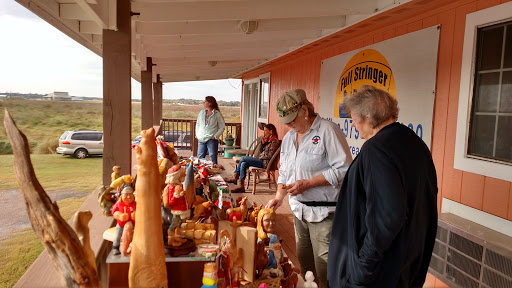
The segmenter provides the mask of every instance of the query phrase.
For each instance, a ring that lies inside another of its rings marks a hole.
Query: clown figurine
[[[167,195],[168,202],[164,200],[164,207],[170,207],[173,218],[170,225],[169,230],[174,231],[177,227],[181,227],[182,222],[190,216],[189,206],[185,192],[182,184],[185,178],[185,168],[178,164],[170,168],[166,177],[166,183],[168,184],[164,190],[164,199]]]
[[[135,225],[135,216],[136,204],[134,194],[133,196],[134,191],[131,186],[127,186],[122,189],[121,194],[120,200],[113,206],[111,212],[113,216],[117,221],[116,230],[116,234],[115,238],[113,242],[113,255],[117,255],[121,254],[119,249],[124,227],[127,222],[132,222],[133,225]]]
[[[202,281],[203,285],[202,284],[201,288],[218,288],[217,283],[218,279],[217,272],[217,266],[216,262],[209,262],[204,264],[204,269]]]

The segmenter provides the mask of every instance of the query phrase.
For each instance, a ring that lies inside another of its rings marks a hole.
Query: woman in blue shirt
[[[206,96],[203,105],[205,109],[201,110],[198,116],[196,124],[196,137],[198,140],[198,158],[205,158],[207,149],[210,156],[210,160],[215,164],[217,163],[218,139],[225,129],[225,123],[223,117],[220,112],[216,99],[212,96]]]

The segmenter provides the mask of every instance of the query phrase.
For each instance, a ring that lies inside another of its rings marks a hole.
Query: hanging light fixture
[[[258,26],[258,21],[256,20],[242,20],[239,24],[240,29],[246,34],[251,34],[255,32],[257,30]]]

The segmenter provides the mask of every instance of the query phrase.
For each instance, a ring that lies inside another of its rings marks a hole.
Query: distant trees
[[[202,104],[204,100],[184,99],[165,99],[164,98],[163,103],[174,104],[196,105],[202,105]],[[236,107],[240,107],[241,103],[240,101],[228,101],[218,100],[218,105],[221,106]]]

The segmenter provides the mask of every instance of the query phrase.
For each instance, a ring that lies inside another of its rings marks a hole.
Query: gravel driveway
[[[28,217],[24,201],[20,191],[18,190],[2,190],[0,193],[0,241],[7,239],[8,235],[16,232],[24,228],[31,226]],[[57,201],[69,198],[81,198],[90,194],[86,192],[80,193],[73,191],[55,191],[53,192],[49,192],[48,194],[52,201]]]

